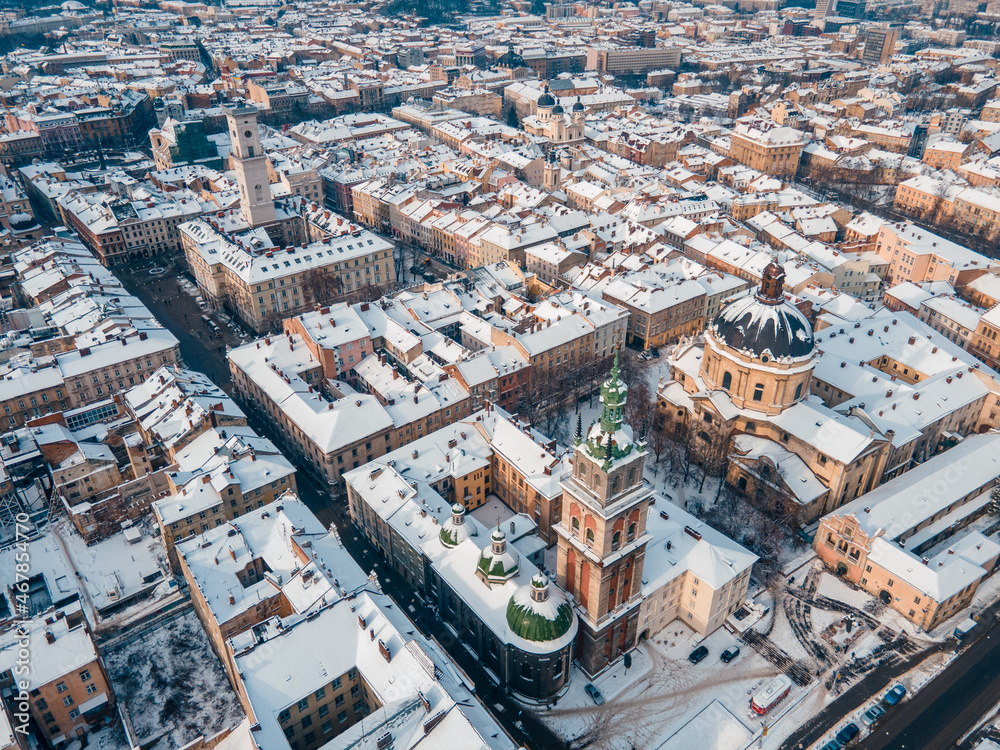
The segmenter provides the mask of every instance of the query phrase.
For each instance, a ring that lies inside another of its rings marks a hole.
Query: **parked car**
[[[829,741],[829,742],[822,746],[821,750],[842,750],[842,746],[834,740]]]
[[[658,358],[661,356],[658,348],[653,348],[649,350],[649,352],[653,358]]]
[[[883,703],[888,707],[894,706],[902,700],[906,693],[906,688],[899,683],[889,690],[883,699]]]
[[[592,684],[588,683],[585,687],[585,691],[592,699],[596,705],[603,705],[606,701],[598,688]]]
[[[740,650],[738,646],[733,646],[723,651],[720,656],[721,661],[728,664],[739,656]]]
[[[689,661],[693,664],[698,664],[708,656],[709,653],[708,648],[702,645],[695,649],[689,656]]]
[[[885,709],[878,705],[876,705],[866,710],[862,717],[862,721],[866,726],[870,728],[875,725],[880,718],[885,714]]]
[[[845,747],[850,744],[853,740],[857,738],[860,733],[860,729],[856,724],[852,722],[843,727],[835,736],[836,741],[843,747]]]

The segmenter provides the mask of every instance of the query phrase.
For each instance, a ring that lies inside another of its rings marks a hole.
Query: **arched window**
[[[621,531],[615,531],[613,535],[611,545],[612,551],[619,549],[621,545]]]
[[[753,400],[758,402],[762,400],[764,388],[764,385],[761,383],[756,383],[754,389]]]
[[[580,526],[580,520],[576,517],[572,517],[571,522],[571,528],[574,533],[578,533]]]
[[[797,400],[801,397],[802,393],[802,385],[800,382],[796,387],[794,398]]]
[[[628,477],[628,485],[631,486],[635,483],[636,470],[634,467],[629,470]]]
[[[627,538],[630,542],[635,538],[636,532],[636,523],[634,522],[629,525],[627,534]]]
[[[727,390],[730,389],[732,382],[732,375],[730,372],[726,371],[723,376],[722,381],[722,388]]]
[[[595,540],[595,536],[593,528],[587,528],[585,534],[585,540],[588,545],[592,546]]]
[[[612,494],[617,493],[620,489],[621,480],[620,476],[615,476],[612,482]]]

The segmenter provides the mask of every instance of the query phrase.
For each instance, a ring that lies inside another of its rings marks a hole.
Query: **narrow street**
[[[226,356],[225,344],[238,345],[239,339],[224,325],[219,325],[223,332],[223,338],[214,338],[201,319],[202,311],[197,305],[195,300],[181,288],[177,280],[177,275],[167,258],[161,258],[114,269],[115,274],[127,290],[141,301],[160,323],[178,339],[182,357],[186,365],[205,374],[220,387],[227,388],[231,378]],[[148,270],[158,263],[164,264],[169,271],[162,275],[151,275]]]
[[[960,741],[997,702],[1000,695],[1000,624],[990,611],[984,632],[970,645],[936,678],[883,719],[874,733],[858,745],[859,750],[882,750],[887,747],[896,750],[942,750],[956,747]]]

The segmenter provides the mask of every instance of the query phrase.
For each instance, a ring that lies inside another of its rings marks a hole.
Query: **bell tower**
[[[643,484],[643,470],[646,453],[644,440],[634,440],[632,428],[623,422],[623,409],[627,401],[627,385],[621,382],[617,353],[614,365],[601,390],[602,415],[585,434],[579,422],[574,443],[572,475],[561,483],[564,493],[560,523],[554,528],[558,536],[557,561],[557,581],[562,588],[573,596],[581,624],[577,658],[586,673],[593,675],[636,643],[645,547],[650,538],[645,532],[649,503],[654,491]]]
[[[251,227],[272,223],[276,220],[275,210],[269,187],[267,168],[267,160],[260,142],[256,107],[241,101],[232,106],[223,107],[226,115],[232,144],[232,156],[240,191],[240,205],[242,216]]]
[[[551,192],[559,189],[560,167],[556,161],[554,153],[550,153],[546,159],[543,170],[543,186],[546,191]]]

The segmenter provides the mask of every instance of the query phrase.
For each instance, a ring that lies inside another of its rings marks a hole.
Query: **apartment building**
[[[886,281],[891,284],[906,281],[917,283],[928,281],[945,281],[960,291],[973,280],[987,273],[1000,270],[1000,263],[908,222],[882,224],[876,243],[876,251],[889,265]]]
[[[665,68],[673,70],[677,70],[681,62],[681,47],[628,47],[598,48],[592,47],[587,50],[587,70],[614,75],[638,75]]]
[[[389,739],[398,750],[458,742],[464,746],[511,750],[516,749],[461,681],[441,649],[425,642],[408,619],[380,589],[376,576],[365,573],[343,548],[336,531],[328,531],[293,493],[286,493],[273,505],[256,511],[180,546],[182,569],[191,591],[194,608],[225,667],[248,718],[233,733],[245,747],[309,750],[351,742],[351,728],[363,721],[366,736]],[[287,669],[306,654],[310,665],[291,672]],[[274,691],[278,679],[285,688],[280,694]]]
[[[104,265],[112,266],[136,259],[149,257],[181,248],[179,228],[183,223],[201,214],[203,209],[199,203],[183,199],[178,202],[151,200],[128,200],[103,193],[84,194],[73,191],[58,200],[63,217]]]
[[[558,480],[566,469],[555,452],[555,442],[517,419],[502,408],[489,405],[484,409],[422,437],[378,459],[374,466],[391,466],[403,476],[423,476],[423,481],[451,505],[459,504],[471,512],[485,504],[490,494],[495,494],[511,509],[534,520],[542,540],[548,544],[554,541],[552,526],[559,519],[561,496]],[[425,582],[419,569],[406,574],[416,584],[423,586]],[[347,476],[350,499],[352,476],[361,476],[366,466]]]
[[[758,558],[743,547],[708,525],[700,521],[677,505],[661,497],[646,518],[646,532],[654,538],[646,547],[642,594],[637,631],[646,637],[654,636],[675,620],[679,619],[701,635],[707,636],[722,626],[731,613],[746,600],[752,567]],[[720,554],[729,562],[721,568],[708,564]]]
[[[963,442],[822,518],[812,546],[825,565],[886,604],[927,632],[968,606],[982,581],[996,571],[1000,560],[1000,546],[977,531],[962,534],[962,530],[986,512],[986,506],[1000,470],[1000,436],[994,433],[968,436]],[[948,546],[932,556],[923,554],[950,538]]]
[[[317,242],[280,248],[273,246],[261,230],[253,230],[245,236],[228,236],[202,219],[181,225],[180,232],[186,259],[204,298],[215,307],[230,310],[258,333],[276,328],[281,320],[315,304],[333,302],[338,297],[370,287],[383,287],[396,281],[392,245],[380,237],[353,225],[343,226],[343,233],[325,237]]]
[[[684,336],[697,334],[705,329],[706,288],[695,280],[678,279],[674,280],[664,279],[657,276],[651,279],[643,279],[639,274],[615,279],[602,290],[603,298],[623,307],[629,311],[627,343],[636,345],[645,350],[662,346],[675,341]]]
[[[53,411],[66,410],[75,407],[80,402],[74,402],[66,386],[61,370],[55,365],[41,366],[32,358],[14,357],[0,365],[0,422],[5,430],[24,426],[26,421],[42,416]]]
[[[993,307],[980,316],[968,347],[969,352],[993,369],[1000,369],[1000,340],[1000,305]]]
[[[299,337],[321,366],[325,379],[355,381],[354,368],[374,350],[367,326],[354,308],[346,303],[338,303],[285,319],[283,323],[284,333]],[[366,304],[360,307],[368,308]]]
[[[778,177],[791,178],[796,174],[802,150],[805,145],[800,132],[791,128],[780,126],[773,122],[758,121],[738,123],[731,133],[729,157],[758,171]]]
[[[56,365],[63,376],[67,392],[74,403],[80,405],[100,401],[139,383],[163,365],[181,366],[181,359],[178,340],[165,329],[151,328],[138,331],[133,329],[105,341],[54,355]]]
[[[397,446],[395,425],[385,409],[374,396],[356,391],[345,382],[327,380],[321,365],[301,336],[285,334],[263,338],[230,351],[229,358],[235,391],[244,403],[266,416],[275,436],[281,440],[285,449],[308,466],[316,477],[327,483],[334,492],[341,491],[340,479],[343,473],[383,455]]]
[[[584,265],[587,261],[587,256],[582,253],[569,250],[556,244],[548,243],[531,247],[525,250],[525,260],[527,271],[536,275],[542,281],[550,286],[558,288],[562,285],[562,275],[573,267]]]
[[[95,731],[109,724],[116,718],[114,693],[101,658],[94,643],[79,600],[57,609],[52,609],[25,622],[26,636],[31,645],[31,669],[27,677],[15,672],[24,642],[21,628],[10,628],[0,635],[0,689],[18,694],[18,684],[25,682],[29,698],[30,714],[42,740],[50,746],[58,746],[72,741],[80,735]]]
[[[286,491],[296,491],[295,470],[269,439],[259,437],[249,426],[208,430],[176,453],[173,466],[167,473],[168,494],[153,503],[152,507],[170,563],[177,571],[178,559],[175,546],[182,540],[203,534],[251,511],[269,505]]]

